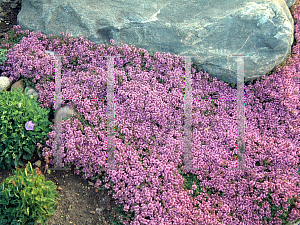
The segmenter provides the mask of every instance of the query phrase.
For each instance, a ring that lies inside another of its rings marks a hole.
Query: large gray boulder
[[[117,45],[121,42],[128,45],[132,44],[139,48],[144,48],[150,53],[163,52],[191,56],[198,56],[192,58],[192,62],[214,77],[227,82],[236,83],[237,79],[236,73],[237,69],[236,57],[228,57],[228,55],[253,55],[245,58],[245,82],[266,74],[276,66],[281,64],[286,57],[291,53],[291,48],[294,38],[294,22],[288,6],[295,2],[287,0],[287,5],[285,0],[199,0],[195,1],[175,0],[170,1],[162,0],[112,0],[108,1],[90,0],[23,0],[21,10],[16,20],[23,30],[28,29],[38,30],[47,35],[52,34],[59,36],[61,32],[70,33],[74,38],[83,37],[97,44],[110,43],[110,39],[114,39]]]
[[[292,8],[290,7],[293,6],[295,4],[296,0],[285,0],[286,4],[288,8]]]

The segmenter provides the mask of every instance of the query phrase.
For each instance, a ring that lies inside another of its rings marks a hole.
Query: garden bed
[[[111,197],[107,193],[107,191],[104,187],[98,191],[90,185],[94,183],[95,179],[90,179],[84,180],[82,177],[82,173],[79,175],[75,175],[74,166],[72,165],[70,171],[52,171],[51,174],[45,173],[45,161],[36,153],[35,155],[30,161],[33,166],[39,159],[41,162],[40,169],[44,172],[45,180],[52,180],[57,187],[58,192],[61,197],[59,201],[59,207],[52,217],[47,222],[47,224],[119,224],[117,217],[121,214],[129,216],[130,214],[123,211],[117,212],[123,206],[117,207]],[[0,183],[7,177],[12,175],[11,171],[2,170],[0,173]],[[191,174],[185,174],[185,179]],[[28,162],[23,161],[25,165]]]

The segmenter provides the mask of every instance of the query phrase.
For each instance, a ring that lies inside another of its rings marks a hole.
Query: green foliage
[[[34,150],[37,149],[37,143],[39,143],[43,146],[45,146],[45,140],[48,132],[52,131],[51,124],[48,118],[49,109],[40,108],[39,104],[32,95],[28,96],[24,95],[18,88],[12,91],[4,91],[0,92],[0,135],[1,139],[0,146],[0,167],[3,169],[9,169],[13,166],[18,167],[19,165],[23,166],[23,162],[18,159],[30,160],[32,158]],[[30,120],[34,125],[32,130],[27,130],[25,126]]]
[[[6,56],[6,52],[9,50],[5,49],[0,49],[0,65],[4,64],[2,63],[5,62],[8,58]]]
[[[30,77],[28,78],[21,75],[22,77],[22,81],[24,85],[24,87],[28,87],[35,88],[35,84],[36,85],[33,81],[34,77]],[[25,90],[25,94],[27,91],[28,90]]]
[[[12,172],[16,175],[6,178],[0,186],[0,225],[13,224],[27,224],[25,225],[40,223],[44,225],[50,216],[54,213],[58,206],[55,198],[61,199],[55,190],[57,188],[52,181],[45,182],[44,176],[39,169],[33,169],[29,161],[24,171],[18,168]]]

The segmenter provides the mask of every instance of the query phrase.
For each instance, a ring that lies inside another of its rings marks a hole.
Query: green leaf
[[[4,124],[8,123],[8,120],[5,120],[4,117],[1,117],[2,121],[0,121]]]
[[[29,207],[27,207],[25,214],[28,215],[29,215]]]

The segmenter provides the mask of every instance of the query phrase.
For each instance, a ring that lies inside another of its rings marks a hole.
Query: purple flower
[[[33,130],[33,128],[35,124],[33,123],[31,122],[33,121],[30,121],[26,123],[25,126],[26,130]]]

